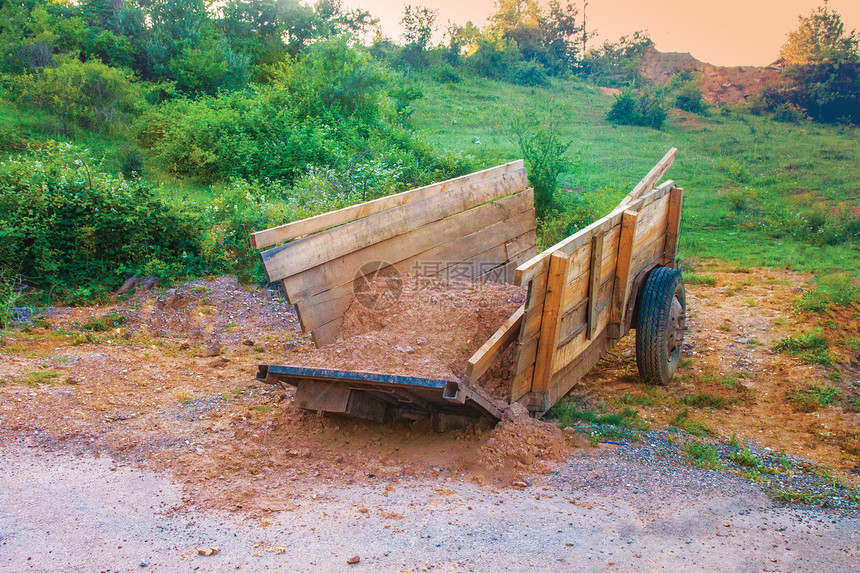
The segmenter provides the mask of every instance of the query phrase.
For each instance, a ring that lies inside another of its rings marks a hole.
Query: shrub
[[[512,70],[511,79],[514,83],[525,86],[538,87],[547,86],[549,82],[545,67],[540,63],[532,61],[519,61]]]
[[[555,196],[560,175],[572,168],[572,161],[565,155],[572,142],[561,139],[560,134],[561,111],[554,109],[542,118],[535,110],[525,110],[519,113],[512,113],[510,117],[510,138],[517,146],[528,164],[529,181],[534,189],[534,199],[537,218],[544,218],[559,206]]]
[[[802,387],[786,394],[786,399],[794,405],[799,411],[806,412],[812,412],[823,406],[830,404],[839,399],[841,393],[838,389],[826,384],[813,384]]]
[[[83,62],[73,58],[64,58],[56,68],[45,67],[32,74],[18,77],[15,87],[21,101],[54,114],[63,120],[67,131],[73,123],[98,131],[109,129],[142,109],[144,102],[143,92],[131,72],[107,66],[96,59]]]
[[[801,122],[804,118],[804,114],[799,109],[793,105],[788,103],[783,103],[776,106],[773,111],[773,119],[776,121],[786,123],[792,123],[796,124]]]
[[[804,363],[817,364],[828,366],[832,364],[835,359],[831,351],[827,340],[822,333],[822,329],[818,328],[800,334],[796,337],[788,336],[781,340],[774,349],[778,352],[783,352],[800,357]]]
[[[449,63],[446,63],[434,69],[433,73],[437,82],[450,84],[459,83],[462,79],[462,78],[458,71]]]
[[[660,130],[667,116],[666,111],[661,102],[662,98],[660,93],[642,90],[637,96],[629,90],[616,97],[616,100],[606,117],[608,121],[618,124],[649,127]]]
[[[91,285],[117,283],[130,274],[159,274],[165,279],[193,270],[197,260],[194,239],[200,232],[198,224],[156,199],[151,188],[140,182],[129,182],[121,177],[101,172],[87,156],[87,150],[63,143],[47,142],[37,156],[19,156],[0,163],[0,269],[17,269],[25,280],[34,286],[56,288],[61,292],[82,291],[86,298],[97,293],[88,290]]]
[[[691,441],[686,444],[684,451],[690,464],[705,469],[710,469],[714,470],[721,469],[724,465],[720,462],[717,450],[714,446],[707,445],[699,442]]]
[[[860,285],[856,284],[854,278],[846,273],[835,273],[817,278],[816,288],[812,290],[807,290],[796,304],[796,309],[801,312],[816,312],[820,314],[824,312],[828,306],[834,305],[847,306],[856,301],[860,301]]]

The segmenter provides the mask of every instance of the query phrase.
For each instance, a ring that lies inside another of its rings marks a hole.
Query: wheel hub
[[[683,342],[684,334],[686,327],[686,320],[684,308],[676,296],[672,302],[670,310],[667,341],[668,343],[668,353],[670,357],[679,349]]]

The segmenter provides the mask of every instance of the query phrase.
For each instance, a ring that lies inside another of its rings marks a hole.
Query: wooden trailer
[[[395,269],[400,273],[440,275],[463,263],[478,269],[472,279],[512,282],[528,288],[526,301],[470,359],[462,380],[435,380],[373,373],[304,368],[286,365],[259,365],[258,380],[296,385],[296,404],[312,410],[344,414],[381,421],[394,416],[483,416],[497,420],[512,403],[522,403],[535,417],[543,414],[584,376],[616,341],[637,328],[637,361],[643,380],[666,385],[674,373],[683,340],[686,312],[683,282],[675,266],[683,192],[670,180],[658,185],[674,162],[676,150],[672,148],[612,212],[545,251],[537,253],[533,197],[522,160],[251,234],[251,246],[262,251],[261,260],[270,281],[282,281],[289,303],[295,304],[303,330],[312,334],[317,347],[335,340],[347,308],[356,300],[356,287],[368,275]],[[504,351],[512,343],[519,345],[507,399],[501,402],[485,395],[477,383]]]

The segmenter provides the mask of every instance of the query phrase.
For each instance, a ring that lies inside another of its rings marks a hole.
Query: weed
[[[702,408],[704,407],[717,409],[728,408],[734,400],[724,398],[703,392],[704,393],[692,394],[684,394],[680,400],[683,404],[697,408]]]
[[[819,408],[835,402],[841,395],[840,391],[836,388],[826,384],[810,384],[787,393],[786,400],[792,403],[796,409],[802,412],[813,412]]]
[[[710,274],[698,274],[692,273],[684,276],[683,279],[685,284],[692,285],[698,285],[715,286],[717,283],[717,278]]]
[[[669,423],[671,425],[695,436],[703,436],[708,435],[711,431],[708,425],[703,421],[690,417],[689,413],[689,409],[686,408],[677,414]]]
[[[103,332],[124,326],[128,322],[128,318],[117,313],[110,313],[98,318],[94,317],[90,317],[86,322],[81,324],[80,328],[85,331],[94,332]]]
[[[790,488],[776,489],[773,494],[775,500],[787,503],[801,503],[810,504],[820,500],[824,497],[819,494],[815,494],[808,492],[804,492]]]
[[[83,344],[96,344],[102,341],[94,335],[90,333],[85,333],[82,335],[73,337],[69,344],[76,346]]]
[[[725,332],[731,332],[732,328],[732,327],[731,323],[727,322],[723,322],[725,323],[720,324],[718,328],[722,331]]]
[[[851,336],[849,337],[841,338],[835,343],[839,346],[855,351],[860,350],[860,336]]]
[[[860,413],[860,397],[856,397],[849,400],[847,408],[850,412]]]
[[[181,389],[174,391],[174,395],[178,401],[184,405],[189,404],[193,399],[193,397],[187,390]]]
[[[25,381],[28,386],[34,387],[41,384],[52,385],[54,384],[55,379],[59,377],[59,373],[52,371],[35,371],[25,374]]]
[[[816,288],[805,292],[795,306],[798,311],[806,313],[811,312],[822,313],[831,305],[849,306],[853,302],[860,301],[860,287],[855,282],[852,276],[847,273],[837,273],[817,278]]]
[[[716,447],[694,441],[690,441],[685,445],[684,452],[688,460],[691,464],[704,469],[710,469],[714,470],[721,469],[725,466],[719,460],[718,452]]]
[[[740,443],[735,432],[733,432],[729,439],[729,446],[735,449],[741,448],[740,447]]]
[[[678,363],[678,369],[685,369],[690,367],[693,363],[693,359],[688,357],[684,357],[686,358],[681,358]]]
[[[729,457],[732,461],[737,464],[744,467],[757,468],[760,464],[759,460],[747,447],[745,450],[733,452]]]
[[[796,337],[788,336],[782,339],[774,349],[778,352],[783,352],[800,357],[804,363],[813,364],[818,364],[828,366],[832,365],[835,359],[830,349],[829,345],[820,328],[816,328],[799,334]]]

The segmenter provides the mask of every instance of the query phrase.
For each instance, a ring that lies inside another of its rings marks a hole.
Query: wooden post
[[[542,317],[532,388],[532,392],[546,392],[552,373],[552,360],[557,340],[561,299],[566,282],[569,260],[569,256],[556,250],[551,257]]]
[[[596,307],[598,300],[603,256],[604,232],[597,232],[592,239],[592,244],[589,277],[589,283],[587,309],[587,331],[586,336],[590,341],[594,336],[597,322]]]
[[[663,259],[663,265],[674,267],[677,253],[683,196],[683,188],[674,187],[670,192],[666,240],[666,244]]]
[[[621,336],[621,326],[623,322],[626,304],[627,290],[632,259],[633,244],[638,218],[638,212],[626,211],[623,216],[620,234],[619,247],[613,289],[608,330],[609,339],[618,340]]]

